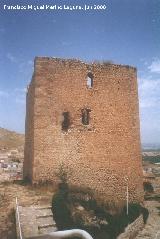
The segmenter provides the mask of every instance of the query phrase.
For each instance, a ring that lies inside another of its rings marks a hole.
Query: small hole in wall
[[[87,86],[88,88],[92,88],[93,86],[93,74],[92,73],[88,73],[87,78]]]
[[[70,117],[69,112],[63,112],[62,117],[63,115],[62,129],[62,130],[67,131],[70,125]]]

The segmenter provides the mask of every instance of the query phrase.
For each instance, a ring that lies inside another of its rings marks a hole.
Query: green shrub
[[[59,230],[68,229],[73,227],[73,220],[71,214],[71,205],[68,194],[69,194],[68,184],[68,180],[69,176],[67,171],[65,169],[63,163],[61,163],[58,171],[57,176],[60,181],[60,182],[58,185],[58,190],[54,195],[52,199],[52,208],[53,216]]]
[[[57,178],[59,179],[62,184],[67,184],[69,179],[71,175],[71,171],[67,170],[69,169],[67,168],[66,167],[62,161],[59,166],[58,172],[56,174]]]
[[[71,206],[70,202],[68,198],[68,188],[64,184],[60,184],[59,187],[59,191],[53,196],[52,203],[52,210],[54,218],[54,219],[56,222],[58,229],[60,230],[72,228],[73,224],[73,221],[71,215],[71,210],[70,206]]]
[[[149,182],[144,182],[143,185],[145,193],[146,192],[153,193],[154,191],[154,189],[151,183]]]

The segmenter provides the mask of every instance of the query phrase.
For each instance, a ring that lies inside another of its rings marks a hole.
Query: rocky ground
[[[15,206],[16,196],[18,199],[19,205],[23,206],[38,205],[50,204],[53,194],[55,190],[51,186],[34,188],[28,185],[25,186],[10,182],[6,182],[4,183],[0,183],[0,239],[16,239],[15,220]],[[150,214],[147,223],[144,228],[135,239],[160,239],[160,199],[154,200],[153,199],[149,201],[145,201],[145,205],[148,209]]]
[[[16,196],[18,199],[19,204],[23,206],[36,205],[50,204],[52,197],[53,193],[53,189],[51,187],[49,188],[44,187],[38,188],[33,188],[30,186],[24,186],[6,182],[8,183],[1,183],[0,186],[0,239],[16,239],[15,220],[15,208]]]
[[[160,201],[155,201],[151,200],[153,201],[146,201],[145,203],[145,207],[148,208],[149,212],[149,219],[148,217],[147,223],[144,228],[138,235],[136,238],[137,239],[160,239]]]

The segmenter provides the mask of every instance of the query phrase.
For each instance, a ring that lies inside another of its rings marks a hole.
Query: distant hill
[[[160,143],[151,143],[153,144],[149,143],[151,144],[147,143],[149,144],[142,144],[142,151],[160,151]]]
[[[20,134],[13,131],[10,131],[6,129],[0,127],[0,150],[2,149],[6,149],[23,148],[24,146],[24,134]]]

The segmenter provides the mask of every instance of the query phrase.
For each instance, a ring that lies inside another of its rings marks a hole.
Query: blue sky
[[[30,81],[33,69],[33,60],[35,56],[48,56],[68,58],[78,58],[87,61],[102,60],[111,60],[116,63],[133,65],[137,67],[138,73],[140,108],[141,138],[143,143],[159,143],[160,135],[160,41],[160,0],[115,0],[58,0],[41,0],[37,1],[31,0],[1,0],[0,7],[0,127],[6,128],[20,132],[24,132],[25,112],[25,92],[26,87]],[[91,10],[85,11],[81,10],[73,11],[44,10],[39,11],[31,10],[12,10],[4,9],[4,5],[10,6],[11,5],[29,5],[27,4],[38,6],[42,4],[55,5],[79,5],[83,7],[84,4],[91,5],[106,5],[107,9],[99,11]]]

